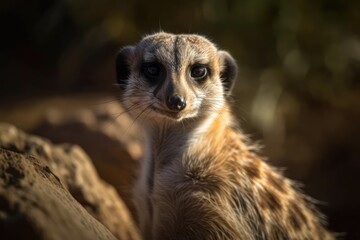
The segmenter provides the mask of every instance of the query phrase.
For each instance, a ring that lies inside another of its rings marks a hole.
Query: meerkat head
[[[161,32],[153,35],[147,36],[136,45],[124,47],[118,54],[116,60],[117,82],[124,91],[124,106],[136,117],[143,117],[150,120],[171,121],[179,121],[190,118],[205,117],[211,113],[218,111],[224,106],[226,99],[230,92],[237,75],[237,66],[231,55],[224,51],[218,50],[215,45],[205,38],[198,35],[176,35]]]

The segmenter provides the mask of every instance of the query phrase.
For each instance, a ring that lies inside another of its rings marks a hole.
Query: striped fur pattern
[[[227,52],[219,50],[213,43],[199,35],[177,35],[161,32],[145,37],[136,45],[123,48],[118,54],[116,64],[118,82],[124,90],[123,103],[126,108],[143,127],[146,137],[145,156],[142,163],[141,173],[134,193],[140,227],[144,238],[157,240],[170,239],[244,239],[248,240],[263,239],[333,239],[333,235],[325,229],[323,220],[310,199],[302,193],[293,182],[283,176],[259,157],[242,133],[233,117],[229,105],[229,94],[236,78],[237,68],[235,61]],[[178,96],[186,102],[186,107],[180,110],[169,109],[167,102],[170,96]],[[196,78],[205,71],[203,79]]]

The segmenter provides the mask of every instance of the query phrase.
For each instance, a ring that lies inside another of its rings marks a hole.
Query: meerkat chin
[[[178,35],[161,32],[144,37],[137,45],[125,47],[119,51],[116,61],[117,80],[123,91],[123,104],[133,117],[141,123],[145,133],[145,155],[142,163],[140,176],[135,189],[134,194],[140,228],[145,239],[268,239],[335,239],[326,229],[324,223],[309,197],[303,195],[292,181],[284,177],[260,158],[253,147],[242,133],[233,117],[229,104],[230,94],[237,75],[237,64],[230,54],[219,49],[203,36],[186,34]]]

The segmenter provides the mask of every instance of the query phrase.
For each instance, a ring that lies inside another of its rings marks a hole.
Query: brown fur
[[[117,61],[118,80],[124,89],[124,105],[143,126],[146,134],[146,153],[139,182],[135,192],[135,200],[138,211],[140,226],[145,239],[298,239],[333,239],[332,235],[324,228],[323,222],[309,199],[301,193],[293,182],[285,178],[261,159],[237,127],[230,110],[228,96],[237,71],[235,62],[228,53],[219,50],[208,40],[197,35],[176,35],[164,33],[159,33],[144,38],[138,45],[124,48],[119,54]],[[169,111],[165,104],[170,92],[186,99],[186,108],[180,111]],[[161,73],[156,80],[150,80],[141,72],[146,61],[155,61],[161,65]],[[200,82],[193,79],[191,73],[191,66],[199,63],[207,65],[208,73],[205,80]]]

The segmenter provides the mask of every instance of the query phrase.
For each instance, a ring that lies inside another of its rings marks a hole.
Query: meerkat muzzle
[[[166,101],[167,106],[170,110],[174,110],[179,111],[183,110],[186,106],[186,102],[185,98],[180,97],[177,95],[170,95],[172,96],[168,97],[167,102]]]

